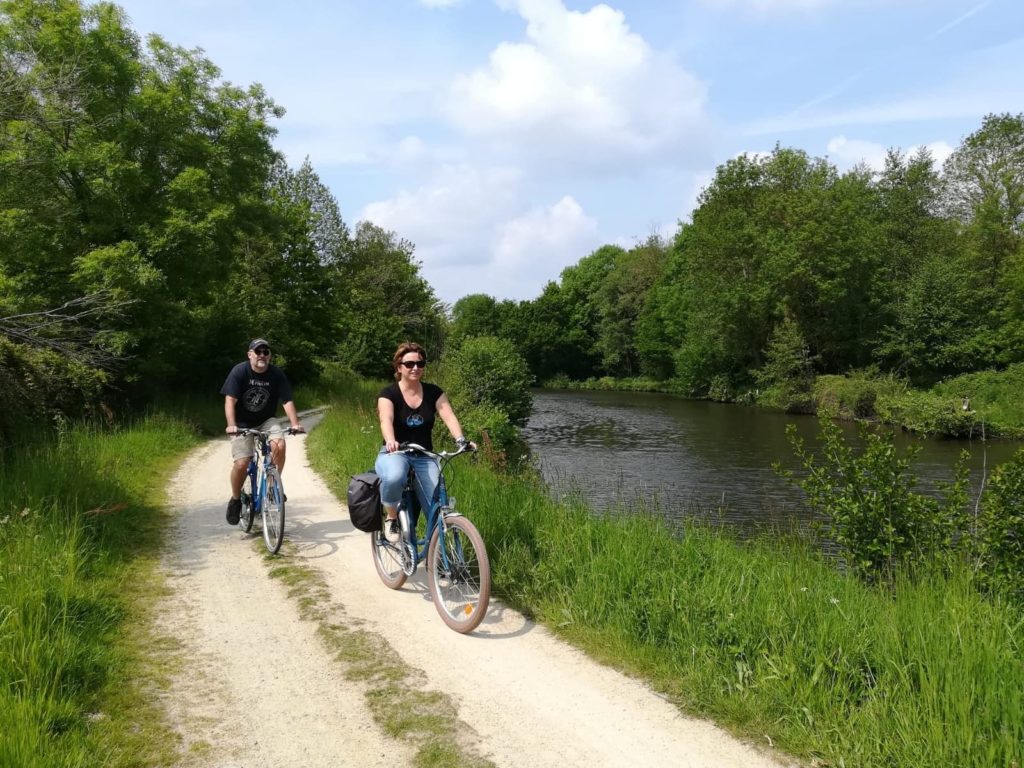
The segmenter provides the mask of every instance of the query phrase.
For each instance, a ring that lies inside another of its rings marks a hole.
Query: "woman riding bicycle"
[[[401,534],[396,512],[410,469],[414,471],[416,492],[423,509],[429,508],[439,483],[439,467],[435,459],[429,456],[397,452],[401,443],[413,442],[433,451],[432,430],[436,415],[440,417],[460,448],[469,443],[463,435],[461,426],[447,397],[439,386],[422,381],[426,360],[425,349],[417,343],[407,342],[399,344],[392,361],[396,381],[383,389],[378,395],[378,410],[383,443],[375,463],[375,470],[381,481],[380,492],[387,519],[384,533],[389,541],[397,541]]]

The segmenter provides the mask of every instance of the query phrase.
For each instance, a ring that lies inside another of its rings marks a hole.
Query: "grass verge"
[[[196,442],[194,430],[182,421],[154,415],[114,432],[81,427],[66,432],[56,441],[6,455],[0,475],[0,663],[0,709],[6,717],[0,733],[0,765],[28,767],[170,765],[174,760],[174,737],[165,727],[151,691],[138,683],[159,686],[163,680],[161,639],[148,633],[147,607],[163,586],[156,573],[162,527],[166,519],[162,507],[167,480],[185,452]]]

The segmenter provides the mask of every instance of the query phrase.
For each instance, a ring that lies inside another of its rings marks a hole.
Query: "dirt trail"
[[[345,509],[307,465],[303,437],[290,438],[284,480],[288,493],[286,547],[279,558],[317,569],[347,617],[384,639],[405,664],[423,671],[428,688],[450,695],[478,753],[498,766],[729,768],[771,768],[782,764],[707,723],[685,717],[646,686],[594,662],[517,613],[494,601],[480,629],[466,637],[450,631],[431,605],[422,568],[399,592],[382,586],[371,563],[368,536],[351,528]],[[161,631],[180,643],[183,665],[164,698],[184,744],[183,765],[269,767],[412,765],[413,748],[404,741],[387,735],[375,724],[360,683],[347,680],[319,637],[315,623],[300,620],[298,605],[278,579],[269,578],[266,560],[246,535],[224,523],[229,455],[228,440],[219,439],[198,450],[182,466],[171,486],[176,522],[165,562],[171,593],[160,605]]]

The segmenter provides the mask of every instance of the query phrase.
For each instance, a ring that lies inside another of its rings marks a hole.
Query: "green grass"
[[[758,743],[768,743],[822,766],[1021,766],[1024,762],[1024,618],[1020,608],[980,597],[966,570],[947,575],[900,576],[890,587],[871,587],[843,573],[805,541],[777,538],[740,542],[721,532],[691,525],[671,532],[653,511],[599,516],[578,503],[554,503],[534,479],[498,475],[482,464],[458,466],[450,489],[487,541],[497,595],[603,661],[646,680],[685,711],[711,717]],[[310,459],[340,497],[349,475],[368,469],[379,441],[371,394],[349,388],[309,440]]]
[[[147,692],[135,684],[145,666],[148,680],[160,679],[149,652],[161,641],[142,630],[148,597],[161,587],[154,573],[164,515],[160,506],[167,479],[183,453],[195,443],[194,431],[181,421],[155,416],[110,433],[84,427],[65,432],[56,442],[23,449],[5,456],[0,477],[0,658],[0,712],[4,712],[4,726],[0,731],[0,766],[106,766],[171,764],[173,739],[164,728]]]

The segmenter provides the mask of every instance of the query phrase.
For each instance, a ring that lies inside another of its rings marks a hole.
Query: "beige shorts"
[[[231,438],[231,452],[233,460],[237,460],[251,457],[254,449],[255,435],[233,435]],[[280,420],[276,417],[267,420],[257,428],[261,431],[272,433],[282,433],[286,430],[281,427]]]

